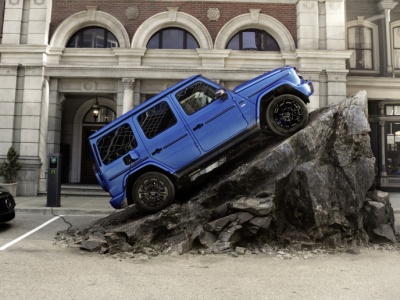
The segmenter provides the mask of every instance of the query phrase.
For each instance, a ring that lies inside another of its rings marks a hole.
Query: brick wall
[[[296,6],[289,4],[274,4],[246,3],[246,0],[241,3],[200,2],[202,1],[194,2],[155,2],[124,0],[98,0],[94,1],[70,0],[58,0],[53,2],[53,6],[51,28],[51,35],[61,22],[73,14],[81,11],[85,11],[87,6],[96,6],[99,11],[107,12],[117,18],[124,26],[127,31],[130,38],[132,39],[137,27],[147,19],[152,16],[158,13],[167,11],[167,7],[179,7],[179,12],[183,12],[191,15],[200,20],[207,28],[214,40],[224,24],[233,18],[242,14],[249,13],[250,8],[257,9],[261,9],[261,13],[274,17],[286,26],[296,42]],[[125,15],[125,10],[132,6],[137,6],[141,15],[135,20],[129,20]],[[219,8],[222,17],[217,21],[209,21],[207,17],[207,12],[209,8]]]

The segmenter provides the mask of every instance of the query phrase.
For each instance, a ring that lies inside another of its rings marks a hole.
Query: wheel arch
[[[164,169],[160,167],[153,165],[147,165],[142,168],[127,176],[125,187],[126,191],[126,195],[128,203],[128,205],[134,204],[133,198],[132,195],[132,189],[133,185],[137,179],[138,178],[142,175],[149,172],[158,172],[167,176],[171,181],[174,185],[176,189],[177,187],[177,177],[173,175]]]
[[[263,94],[260,95],[258,103],[259,103],[258,108],[257,114],[260,125],[260,128],[265,128],[266,124],[266,118],[262,112],[265,111],[267,107],[271,100],[279,96],[286,94],[290,94],[294,95],[298,97],[306,104],[310,102],[309,98],[305,95],[292,86],[288,84],[283,84],[279,86],[267,91]]]

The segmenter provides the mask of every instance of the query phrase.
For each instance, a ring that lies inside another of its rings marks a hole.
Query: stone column
[[[386,68],[387,76],[393,76],[394,78],[394,73],[392,57],[392,51],[393,51],[391,38],[390,25],[390,10],[394,8],[397,4],[399,2],[393,2],[393,0],[382,0],[378,5],[379,9],[383,11],[384,17],[385,27],[384,25],[385,30],[386,52],[387,59],[386,62],[387,66]]]
[[[385,124],[386,126],[385,121],[381,120],[379,122],[381,139],[380,143],[381,151],[380,149],[381,155],[380,178],[381,177],[387,177],[386,158],[386,154],[385,147],[386,143]],[[379,115],[384,117],[385,113],[385,106],[383,103],[379,103]]]
[[[298,49],[314,49],[314,50],[319,48],[319,34],[318,11],[318,1],[314,0],[299,0],[296,7],[297,15],[297,45]]]
[[[19,0],[13,0],[9,1],[6,1],[2,4],[5,5],[4,17],[3,30],[2,40],[2,44],[12,44],[16,45],[20,44],[21,37],[21,33],[23,14],[23,2],[25,1]]]
[[[134,94],[133,97],[133,107],[135,107],[141,104],[141,92],[140,94],[141,88],[141,80],[135,80]]]
[[[49,78],[45,77],[43,80],[43,88],[41,110],[40,121],[39,144],[39,156],[42,163],[40,171],[39,188],[39,193],[46,191],[46,181],[47,159],[47,143],[49,112],[49,95],[50,91],[49,82]]]
[[[23,90],[21,109],[19,117],[21,121],[20,132],[20,146],[19,150],[21,163],[23,166],[19,174],[20,179],[18,183],[17,194],[23,196],[36,196],[39,189],[39,182],[41,166],[41,160],[39,156],[39,148],[40,132],[43,84],[43,66],[27,66],[23,68],[25,72],[21,74],[19,81]]]
[[[327,70],[327,104],[336,104],[346,98],[346,89],[347,75],[348,71],[337,71],[331,72]]]
[[[36,0],[34,1],[30,1],[29,13],[29,17],[27,27],[27,44],[34,45],[47,45],[49,38],[49,29],[51,18],[52,0]]]
[[[346,36],[345,31],[345,9],[344,0],[326,0],[326,4],[325,8],[326,14],[326,38],[327,36],[326,45],[326,50],[346,50],[346,44],[345,40]]]
[[[124,88],[123,103],[122,114],[124,114],[129,111],[133,108],[133,101],[134,101],[133,97],[134,93],[134,89],[135,79],[133,78],[123,78],[122,81]]]

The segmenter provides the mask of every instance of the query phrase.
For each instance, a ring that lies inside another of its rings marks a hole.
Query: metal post
[[[48,174],[47,183],[47,207],[60,207],[61,182],[61,175],[62,155],[58,153],[49,154]]]

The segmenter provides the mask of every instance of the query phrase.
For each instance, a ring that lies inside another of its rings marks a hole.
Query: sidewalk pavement
[[[116,210],[109,203],[111,197],[103,196],[81,196],[61,195],[60,202],[60,207],[47,207],[47,195],[43,196],[31,197],[17,196],[15,197],[16,205],[15,210],[17,214],[36,213],[46,215],[51,215],[52,213],[59,215],[109,215]]]
[[[60,201],[60,207],[46,207],[47,203],[47,196],[28,197],[18,196],[14,198],[17,204],[15,209],[17,213],[25,214],[28,213],[36,213],[46,215],[52,215],[52,208],[54,214],[61,215],[108,215],[116,210],[109,204],[110,197],[104,196],[66,196],[62,195]],[[390,200],[395,214],[400,214],[400,193],[390,192]]]

